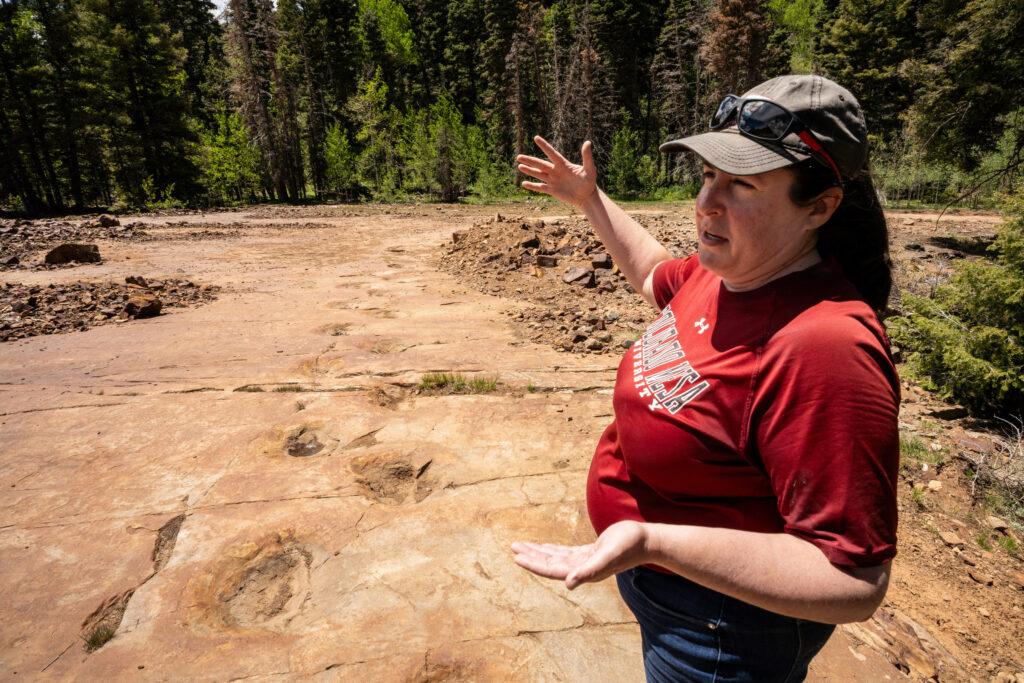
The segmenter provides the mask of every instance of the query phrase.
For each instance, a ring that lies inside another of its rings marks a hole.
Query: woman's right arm
[[[587,217],[595,232],[629,283],[654,307],[658,308],[653,295],[652,281],[654,268],[658,263],[673,258],[669,251],[636,221],[629,216],[596,186],[597,171],[593,159],[591,142],[586,140],[581,149],[583,165],[572,164],[539,135],[533,139],[548,157],[548,161],[525,155],[518,155],[519,170],[543,182],[523,181],[523,188],[548,194],[577,208]]]

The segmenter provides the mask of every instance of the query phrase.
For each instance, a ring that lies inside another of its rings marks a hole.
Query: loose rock
[[[953,546],[964,547],[965,542],[952,532],[940,532],[939,535],[943,542],[948,546]]]
[[[592,287],[594,284],[594,274],[593,270],[580,267],[571,267],[565,271],[562,279],[565,283],[587,287]]]
[[[151,294],[140,294],[131,294],[125,306],[125,312],[129,317],[142,318],[153,317],[159,315],[162,307],[162,303],[159,298]]]
[[[44,259],[45,263],[59,265],[72,262],[89,263],[101,262],[101,258],[98,248],[95,244],[86,244],[66,243],[58,246],[47,253]]]

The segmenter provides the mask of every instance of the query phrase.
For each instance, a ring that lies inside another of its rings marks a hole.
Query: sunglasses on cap
[[[811,151],[811,155],[820,163],[828,167],[834,172],[839,186],[843,185],[842,175],[834,161],[811,130],[794,114],[784,107],[766,98],[755,96],[744,98],[729,93],[721,102],[711,120],[710,129],[714,131],[723,128],[735,118],[738,131],[751,138],[777,143],[790,133],[794,133]]]

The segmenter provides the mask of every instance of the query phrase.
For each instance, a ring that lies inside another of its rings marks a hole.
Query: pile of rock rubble
[[[132,319],[158,316],[165,307],[185,307],[215,300],[220,287],[200,285],[182,279],[148,280],[138,276],[128,276],[124,284],[113,282],[81,282],[43,285],[29,285],[14,283],[0,284],[0,343],[38,335],[84,330],[99,324],[125,322]]]
[[[621,273],[584,218],[572,217],[547,221],[498,215],[455,233],[440,258],[442,268],[480,291],[521,300],[525,305],[509,313],[523,337],[537,342],[548,343],[561,350],[582,353],[619,353],[638,337],[655,314]],[[646,228],[678,257],[694,250],[688,218],[654,214],[641,219]]]

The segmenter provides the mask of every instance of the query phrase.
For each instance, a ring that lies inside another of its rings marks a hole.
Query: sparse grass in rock
[[[233,390],[236,392],[248,392],[252,393],[259,392],[264,392],[265,390],[261,387],[257,385],[243,385],[245,386],[238,387]]]
[[[85,637],[85,646],[87,651],[91,652],[96,651],[112,639],[116,633],[116,629],[106,624],[100,624],[91,632]]]
[[[913,488],[911,492],[911,498],[920,510],[926,510],[927,508],[926,495],[923,489],[919,488]]]
[[[539,388],[531,382],[527,384],[526,389],[527,393],[537,393],[539,390]]]
[[[976,538],[977,543],[983,550],[987,551],[991,551],[992,547],[990,541],[988,532],[981,532]]]
[[[467,378],[460,373],[439,372],[441,373],[427,373],[422,377],[418,387],[422,391],[427,391],[443,393],[490,393],[496,391],[498,387],[498,381],[496,377],[483,377]]]
[[[273,391],[278,393],[297,392],[302,392],[307,391],[306,387],[296,384],[291,384],[287,385],[283,385],[276,387]]]
[[[469,393],[490,393],[496,391],[498,387],[498,380],[494,377],[481,377],[470,379],[468,385],[469,389]]]

